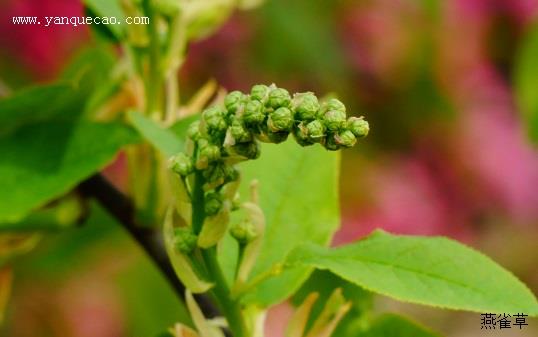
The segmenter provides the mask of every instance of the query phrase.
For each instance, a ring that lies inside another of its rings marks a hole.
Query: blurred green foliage
[[[528,30],[518,55],[515,73],[515,85],[517,101],[522,112],[523,118],[526,123],[529,136],[536,145],[538,142],[538,24]]]
[[[112,285],[120,300],[120,304],[125,313],[125,334],[132,336],[154,336],[177,322],[191,324],[188,313],[172,288],[153,263],[141,249],[111,216],[96,204],[92,204],[90,215],[83,226],[55,233],[50,233],[38,248],[20,259],[14,267],[21,288],[35,284],[56,284],[60,287],[67,285],[79,275],[88,278],[88,269],[94,274],[95,281],[101,279],[103,274],[111,279]],[[113,266],[112,272],[100,269],[101,265]],[[4,331],[9,332],[11,328],[9,322]]]

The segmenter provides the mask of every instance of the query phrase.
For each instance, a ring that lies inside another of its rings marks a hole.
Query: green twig
[[[193,230],[195,234],[199,234],[202,228],[205,217],[204,202],[204,196],[203,185],[205,181],[201,171],[196,170],[194,180],[192,195],[192,208],[193,206],[192,215],[192,222]]]
[[[210,247],[212,248],[202,250],[202,256],[211,276],[215,282],[215,286],[212,291],[217,303],[221,310],[225,315],[230,329],[235,337],[248,337],[249,335],[243,316],[240,303],[231,297],[231,293],[217,259],[216,252],[216,247]]]
[[[226,280],[218,262],[216,254],[216,246],[205,249],[201,249],[201,253],[203,261],[209,273],[211,279],[214,281],[215,285],[211,292],[221,310],[227,319],[229,327],[235,337],[248,337],[248,331],[242,313],[240,303],[231,297],[231,293]],[[195,233],[200,233],[205,219],[204,202],[204,195],[203,186],[205,181],[201,171],[196,170],[193,189],[192,206],[193,204],[192,223],[193,229]]]
[[[237,278],[241,264],[244,254],[246,246],[246,244],[240,243],[239,242],[237,262],[235,270],[235,276],[236,280]]]

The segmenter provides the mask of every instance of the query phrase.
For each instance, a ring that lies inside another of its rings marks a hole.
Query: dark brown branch
[[[163,247],[162,236],[159,231],[152,228],[141,226],[136,223],[134,208],[130,200],[126,197],[106,180],[102,175],[96,174],[85,181],[79,186],[82,193],[88,196],[94,197],[130,234],[140,245],[146,252],[160,270],[179,296],[184,300],[185,292],[185,287],[177,277]],[[195,295],[195,298],[206,317],[213,317],[220,316],[220,313],[211,301],[205,295]]]

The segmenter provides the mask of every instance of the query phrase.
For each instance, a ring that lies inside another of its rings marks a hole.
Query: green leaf
[[[377,318],[366,332],[357,334],[351,334],[342,336],[365,337],[440,337],[440,335],[425,328],[403,317],[393,314],[386,314]]]
[[[128,114],[130,120],[135,129],[153,146],[160,151],[166,156],[169,157],[178,153],[183,149],[184,143],[181,139],[184,139],[176,136],[173,131],[166,129],[147,117],[136,111],[130,111]]]
[[[518,106],[522,113],[523,118],[526,122],[529,135],[532,141],[538,145],[538,62],[535,60],[538,60],[538,24],[530,29],[526,37],[524,38],[523,43],[517,57],[515,71],[515,89],[517,102]]]
[[[29,87],[16,92],[12,95],[4,99],[0,100],[0,136],[26,123],[47,120],[51,118],[60,116],[65,117],[73,117],[78,115],[78,111],[69,110],[80,98],[77,91],[71,82],[53,84]]]
[[[327,269],[343,278],[368,290],[403,301],[444,308],[482,312],[509,313],[521,312],[531,315],[538,315],[538,303],[529,289],[510,273],[482,254],[457,242],[441,237],[396,236],[381,231],[377,231],[365,239],[353,244],[331,249],[310,244],[303,245],[290,254],[288,261],[290,265],[311,266],[321,269]]]
[[[170,208],[166,214],[163,226],[163,234],[165,250],[176,273],[181,282],[186,286],[186,288],[195,293],[202,293],[207,291],[214,285],[201,279],[191,262],[191,258],[187,255],[175,248],[174,237],[175,239],[174,228],[174,211]]]
[[[116,17],[122,24],[110,24],[105,27],[110,30],[110,31],[117,39],[121,39],[123,36],[123,32],[122,28],[124,18],[124,14],[117,0],[83,0],[83,2],[90,10],[92,16],[107,17]],[[101,27],[97,27],[100,29]]]
[[[122,33],[114,30],[114,25],[94,24],[90,24],[90,30],[95,33],[96,40],[98,41],[102,40],[107,42],[116,43],[121,42],[117,35]],[[94,10],[88,7],[84,7],[84,15],[87,17],[91,17],[92,22],[95,22],[95,17],[102,17],[97,14]]]
[[[105,81],[111,81],[114,75],[111,74],[116,63],[117,56],[114,49],[105,45],[98,45],[85,48],[77,51],[75,55],[70,60],[68,64],[64,67],[60,76],[61,80],[70,81],[81,78],[85,75],[88,74],[79,85],[86,85],[86,81],[90,83],[90,87],[99,89],[102,86],[106,86]]]
[[[340,223],[338,200],[338,183],[339,153],[329,152],[319,146],[299,147],[292,139],[282,144],[263,144],[261,158],[241,164],[243,182],[241,195],[244,199],[248,194],[249,182],[253,179],[259,180],[260,205],[266,216],[266,232],[259,257],[251,274],[252,278],[271,268],[274,264],[283,262],[288,253],[299,244],[305,242],[312,242],[323,245],[328,244]],[[246,302],[260,304],[266,306],[277,303],[290,296],[307,278],[311,270],[308,266],[286,271],[280,275],[264,282],[244,298]],[[228,247],[221,256],[223,266],[231,267],[230,259],[234,259],[233,249]]]
[[[84,95],[84,101],[77,105],[75,109],[79,110],[83,107],[84,115],[88,117],[94,117],[99,108],[121,89],[120,84],[123,76],[113,69],[116,64],[117,57],[113,48],[109,48],[105,45],[85,48],[78,52],[63,70],[61,76],[62,80],[75,80],[77,89]]]
[[[79,118],[85,110],[94,110],[107,96],[112,90],[111,86],[117,86],[117,81],[104,74],[109,73],[114,63],[114,55],[111,51],[101,47],[97,49],[93,48],[86,49],[74,58],[62,73],[60,82],[52,84],[32,86],[23,89],[6,98],[0,100],[0,137],[7,134],[23,124],[46,121],[53,118],[72,119]]]
[[[138,140],[134,132],[122,124],[116,123],[96,123],[85,121],[75,121],[53,120],[48,122],[25,125],[6,137],[0,139],[0,181],[0,222],[16,222],[31,211],[66,193],[80,182],[101,169],[113,160],[119,149],[125,145],[133,143]]]

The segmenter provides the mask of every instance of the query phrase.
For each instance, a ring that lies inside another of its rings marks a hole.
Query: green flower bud
[[[289,134],[290,133],[286,131],[272,132],[267,123],[259,127],[259,128],[255,135],[256,135],[256,139],[257,139],[262,142],[268,143],[272,143],[277,144],[282,142],[286,140]]]
[[[179,153],[171,158],[170,161],[170,168],[176,173],[184,177],[188,175],[193,172],[192,158],[183,153]]]
[[[254,85],[251,90],[250,96],[252,99],[257,100],[263,103],[267,101],[269,94],[270,90],[271,91],[269,87],[265,85]]]
[[[320,107],[317,97],[311,92],[301,93],[295,94],[293,99],[292,106],[295,113],[295,118],[298,120],[307,121],[315,119],[317,117]]]
[[[256,233],[256,229],[254,225],[251,221],[245,220],[231,226],[230,231],[231,236],[237,240],[240,245],[245,245],[251,242],[257,238],[258,234]]]
[[[200,121],[198,120],[193,122],[189,125],[189,126],[187,130],[187,136],[194,141],[196,141],[201,137],[200,126]]]
[[[202,116],[206,122],[215,118],[219,117],[219,118],[224,116],[225,114],[225,112],[220,108],[216,106],[213,106],[206,109],[202,112]]]
[[[325,135],[325,127],[322,122],[318,120],[314,120],[306,125],[307,133],[308,137],[313,141],[318,142],[322,141],[322,140]]]
[[[338,131],[344,127],[346,123],[346,115],[344,111],[340,110],[330,110],[324,113],[323,120],[326,128],[330,131],[334,132]]]
[[[210,164],[203,172],[203,175],[206,182],[203,189],[207,190],[214,189],[229,182],[236,181],[239,177],[239,172],[232,166],[228,165],[221,161]]]
[[[174,229],[174,245],[175,249],[184,254],[188,254],[192,252],[196,247],[198,238],[193,232],[190,227],[182,227]]]
[[[269,96],[267,104],[274,109],[278,109],[280,107],[289,107],[289,106],[291,102],[291,98],[289,93],[286,89],[280,88],[274,88],[269,94]]]
[[[304,122],[302,122],[294,128],[293,133],[296,140],[298,144],[302,146],[306,146],[313,145],[314,143],[310,137],[309,137],[307,128],[304,124]]]
[[[282,107],[277,109],[273,112],[269,114],[269,116],[267,124],[269,128],[272,132],[279,132],[283,131],[290,132],[293,126],[294,121],[291,110],[284,107]]]
[[[276,132],[268,131],[266,135],[266,136],[270,143],[278,144],[283,142],[288,138],[289,132],[285,131]]]
[[[218,213],[222,207],[223,203],[222,197],[220,193],[218,192],[209,192],[205,194],[204,201],[204,206],[205,214],[208,216],[214,215]]]
[[[231,147],[232,151],[236,154],[244,157],[248,159],[257,159],[260,155],[260,147],[258,143],[259,142],[253,141],[252,142],[246,143],[239,143]]]
[[[198,148],[200,149],[209,145],[210,145],[209,140],[203,136],[198,139],[197,144]]]
[[[206,166],[208,167],[203,171],[203,175],[206,182],[204,186],[205,190],[213,189],[224,184],[226,181],[227,175],[227,171],[226,166],[223,162],[219,161]]]
[[[243,123],[240,119],[236,118],[235,117],[229,129],[230,133],[233,138],[235,143],[241,143],[248,142],[252,141],[252,135],[250,131],[246,129]]]
[[[220,149],[218,146],[214,145],[208,145],[202,148],[201,147],[200,155],[204,157],[207,157],[209,162],[213,162],[219,160],[221,156]]]
[[[336,142],[340,145],[344,147],[353,147],[356,143],[357,141],[355,136],[351,131],[347,130],[335,135],[334,138]]]
[[[203,117],[205,122],[207,133],[212,139],[216,143],[221,143],[225,135],[228,126],[225,117],[225,112],[221,109],[217,107],[213,107],[206,109],[203,113]]]
[[[360,118],[354,117],[350,117],[347,122],[347,129],[348,129],[358,138],[362,138],[368,135],[369,131],[369,123],[361,117]]]
[[[244,124],[248,127],[253,127],[261,125],[265,119],[265,109],[263,105],[260,101],[252,100],[247,103],[243,117]]]
[[[239,91],[233,91],[226,95],[224,99],[224,104],[228,112],[232,114],[235,114],[240,106],[240,105],[244,103],[245,99],[245,98],[244,94]]]
[[[341,147],[341,146],[337,141],[334,134],[328,134],[325,140],[325,143],[323,144],[326,149],[332,151],[336,151],[340,149]]]
[[[219,160],[221,156],[220,149],[218,146],[210,144],[204,144],[204,141],[203,146],[200,146],[196,163],[196,169],[203,169],[207,168],[208,164]]]
[[[238,180],[240,175],[238,170],[233,167],[234,166],[229,165],[225,165],[223,169],[224,175],[224,182],[227,183],[231,182],[236,181]]]
[[[337,110],[342,111],[345,113],[346,112],[346,108],[344,104],[339,100],[335,98],[332,98],[325,102],[323,106],[323,112],[325,112],[333,110]]]

